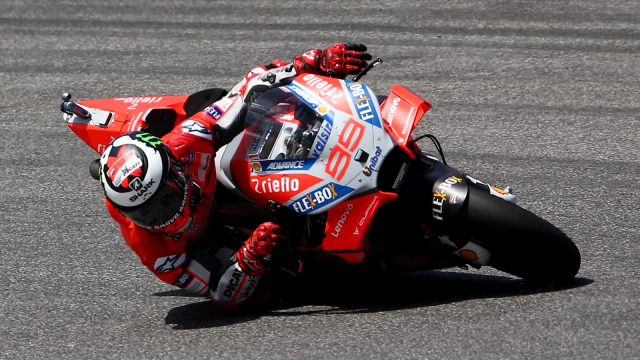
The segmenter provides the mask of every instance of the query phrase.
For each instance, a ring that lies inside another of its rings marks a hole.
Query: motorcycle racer
[[[127,133],[113,140],[100,157],[100,178],[105,194],[106,206],[110,214],[119,225],[125,242],[139,257],[142,263],[163,281],[192,292],[208,296],[217,304],[225,308],[236,308],[254,298],[261,277],[268,269],[268,261],[272,251],[284,238],[280,225],[273,222],[262,223],[252,232],[239,249],[209,224],[216,218],[216,176],[214,162],[216,150],[230,141],[244,129],[243,111],[251,102],[268,89],[286,84],[298,74],[313,73],[341,78],[359,72],[372,57],[363,44],[335,44],[325,49],[315,49],[294,57],[292,64],[276,59],[269,65],[252,68],[228,94],[182,122],[161,138],[142,132]]]

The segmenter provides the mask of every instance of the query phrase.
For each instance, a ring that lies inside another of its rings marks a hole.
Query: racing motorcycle
[[[536,283],[559,284],[570,282],[579,270],[581,258],[576,245],[560,229],[516,204],[511,189],[501,189],[448,165],[438,140],[432,135],[414,136],[413,131],[431,106],[427,100],[401,85],[393,85],[388,94],[379,96],[359,79],[383,60],[377,59],[351,79],[337,79],[314,74],[301,74],[286,85],[268,90],[246,107],[245,129],[216,153],[218,207],[226,225],[240,231],[275,217],[286,226],[288,243],[273,257],[274,265],[296,275],[331,267],[358,266],[375,271],[408,271],[457,267],[461,268],[488,266]],[[63,118],[74,133],[99,154],[120,134],[132,131],[142,131],[161,137],[190,116],[226,94],[225,89],[211,88],[190,95],[170,96],[140,96],[72,102],[70,93],[62,93]],[[437,156],[421,150],[417,141],[429,138],[437,150]],[[97,178],[97,164],[94,160],[89,171]]]

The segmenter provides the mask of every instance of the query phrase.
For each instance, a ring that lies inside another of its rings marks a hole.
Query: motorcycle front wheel
[[[489,266],[527,280],[545,284],[567,284],[574,278],[580,267],[581,257],[578,249],[572,240],[557,227],[527,210],[490,194],[473,186],[470,186],[465,208],[461,211],[457,220],[461,222],[458,228],[462,235],[475,241],[486,247],[492,253]]]

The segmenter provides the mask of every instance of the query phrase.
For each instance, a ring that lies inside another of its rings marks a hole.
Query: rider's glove
[[[265,260],[269,258],[273,249],[284,237],[280,226],[271,222],[265,222],[258,227],[245,242],[236,255],[237,260],[239,265],[245,273],[254,276],[259,275],[266,271]]]
[[[323,50],[319,49],[310,50],[302,55],[295,56],[293,63],[298,74],[307,73],[313,73],[342,78],[350,74],[356,74],[368,65],[367,60],[371,60],[372,56],[366,52],[367,48],[365,45],[357,43],[340,44],[340,43],[331,46]]]

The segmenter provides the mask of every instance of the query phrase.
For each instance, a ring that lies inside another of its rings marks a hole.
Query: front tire
[[[579,270],[581,259],[579,251],[573,241],[558,228],[534,214],[514,204],[501,199],[473,186],[469,186],[469,190],[466,206],[460,213],[458,218],[460,235],[473,239],[487,248],[492,253],[489,265],[497,269],[531,281],[547,284],[565,284],[571,281]]]

